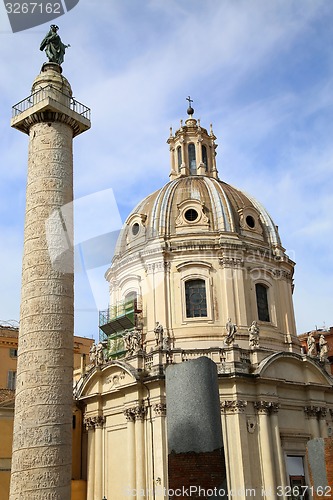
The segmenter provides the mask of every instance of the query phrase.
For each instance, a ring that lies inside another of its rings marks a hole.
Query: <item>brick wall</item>
[[[333,498],[333,438],[326,438],[322,440],[324,444],[324,461],[325,467],[324,474],[320,474],[321,477],[325,476],[325,469],[326,473],[325,484],[321,484],[321,482],[316,475],[319,472],[311,469],[311,462],[309,468],[310,478],[310,482],[313,489],[313,500],[323,500],[323,498]],[[318,461],[320,458],[318,456]]]
[[[189,488],[195,486],[199,487],[203,490],[218,488],[223,484],[226,476],[224,453],[223,449],[219,449],[211,452],[199,453],[192,452],[186,453],[173,453],[169,454],[168,461],[169,489],[172,490]],[[192,489],[192,498],[206,498],[201,491],[201,495],[193,493]],[[176,496],[181,499],[189,498],[185,496]]]

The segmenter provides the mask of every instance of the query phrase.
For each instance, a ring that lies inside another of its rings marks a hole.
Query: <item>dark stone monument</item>
[[[192,488],[191,493],[195,497],[195,487],[199,497],[199,491],[215,488],[220,489],[220,494],[213,498],[222,498],[226,475],[224,453],[223,446],[217,369],[215,363],[205,356],[197,359],[174,365],[169,365],[166,369],[166,397],[167,413],[168,457],[169,488],[173,489]],[[196,479],[200,477],[200,485]]]

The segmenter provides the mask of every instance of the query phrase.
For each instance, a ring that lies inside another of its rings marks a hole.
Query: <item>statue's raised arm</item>
[[[62,43],[61,39],[57,32],[59,28],[55,25],[51,25],[50,30],[41,43],[40,50],[43,51],[44,49],[50,63],[51,62],[56,63],[60,65],[63,63],[66,48],[70,47],[70,45],[66,45]]]

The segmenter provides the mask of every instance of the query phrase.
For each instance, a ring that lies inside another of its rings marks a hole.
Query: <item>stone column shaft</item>
[[[168,458],[167,446],[166,425],[166,403],[159,403],[152,406],[155,414],[155,416],[153,425],[154,427],[153,431],[154,435],[154,462],[155,484],[159,486],[163,489],[164,487],[167,488],[168,482],[167,460]]]
[[[95,484],[94,491],[94,500],[101,500],[103,497],[103,428],[104,418],[103,420],[97,421],[95,427],[95,476],[94,480]]]
[[[44,498],[54,489],[51,485],[57,485],[57,498],[69,498],[71,479],[72,409],[74,304],[73,273],[55,269],[50,259],[48,240],[61,234],[62,228],[55,220],[46,233],[47,223],[52,214],[73,200],[72,159],[72,130],[67,124],[55,123],[51,127],[46,123],[37,123],[30,128],[30,140],[24,242],[18,364],[13,450],[11,500],[27,498],[34,492],[36,500]],[[72,208],[68,208],[66,224],[68,237],[73,241]],[[65,265],[73,267],[73,251],[68,249]],[[48,459],[53,455],[53,468],[48,468]]]
[[[73,136],[90,127],[90,122],[70,108],[72,92],[69,83],[61,74],[61,68],[56,63],[45,64],[33,84],[32,93],[25,106],[16,106],[12,126],[29,134],[29,149],[21,297],[20,326],[18,345],[17,381],[14,424],[10,500],[69,500],[71,495],[73,354],[74,312],[73,270],[74,266],[73,245],[73,169],[72,146]]]
[[[286,484],[285,479],[286,475],[285,470],[285,466],[282,447],[281,442],[279,426],[278,417],[277,411],[274,411],[271,416],[271,421],[273,444],[273,452],[275,461],[275,465],[277,478],[277,486],[282,486],[282,491],[286,491],[285,488]]]
[[[273,403],[261,401],[255,404],[255,406],[258,411],[259,425],[259,440],[263,481],[263,497],[272,500],[276,500],[277,496],[275,476],[274,465],[274,460],[272,455],[271,440],[270,419],[269,415]]]
[[[92,427],[92,429],[88,431],[88,444],[87,457],[88,461],[87,468],[87,500],[94,500],[94,487],[95,465],[95,432]]]
[[[247,472],[249,460],[247,439],[245,442],[247,436],[245,416],[244,411],[248,402],[241,400],[231,400],[221,402],[221,407],[225,416],[224,422],[225,428],[225,448],[227,467],[227,475],[229,491],[237,491],[240,500],[246,500],[245,492],[250,482],[250,478]],[[228,445],[233,442],[233,447]]]
[[[137,491],[145,491],[146,487],[146,472],[145,445],[144,424],[145,408],[140,406],[136,408],[135,436],[136,452],[136,487]]]
[[[125,416],[127,420],[127,455],[128,477],[128,484],[130,491],[134,491],[136,487],[136,461],[135,438],[135,420],[134,409],[129,408],[124,411]]]

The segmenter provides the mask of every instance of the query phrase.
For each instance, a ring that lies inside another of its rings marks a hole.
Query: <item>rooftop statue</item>
[[[60,65],[63,63],[66,48],[70,47],[70,45],[66,45],[62,43],[61,39],[57,32],[59,27],[55,25],[51,25],[48,33],[42,41],[40,46],[40,50],[43,51],[44,49],[50,63],[51,62],[56,63]]]

